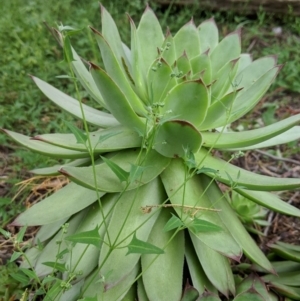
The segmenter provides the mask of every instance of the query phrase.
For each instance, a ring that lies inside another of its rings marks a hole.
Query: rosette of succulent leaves
[[[77,93],[78,99],[73,98],[38,78],[33,76],[33,81],[46,96],[61,108],[82,121],[82,130],[69,123],[69,134],[53,133],[29,137],[4,129],[11,138],[31,150],[56,159],[68,159],[65,164],[32,171],[38,175],[64,175],[70,179],[69,184],[30,208],[16,218],[13,225],[41,226],[30,249],[25,252],[23,267],[31,267],[39,278],[47,300],[146,300],[220,300],[225,297],[235,300],[277,300],[266,280],[253,281],[232,267],[243,258],[267,273],[275,274],[275,269],[250,235],[228,201],[228,193],[223,193],[218,183],[226,184],[228,191],[277,212],[299,217],[300,211],[277,196],[276,191],[294,190],[300,188],[300,178],[276,178],[253,173],[233,165],[231,161],[244,151],[287,143],[300,138],[300,113],[264,127],[240,132],[229,131],[229,126],[254,108],[268,89],[281,68],[273,55],[253,60],[249,54],[241,53],[241,33],[239,29],[220,39],[217,27],[212,18],[197,26],[191,20],[174,35],[168,30],[165,35],[154,12],[147,7],[137,27],[130,17],[131,41],[127,44],[122,42],[116,24],[106,9],[101,6],[102,30],[91,29],[99,46],[104,67],[82,60],[70,43],[70,36],[74,33],[71,28],[62,26],[57,30],[53,29],[64,50]],[[82,104],[79,90],[83,87],[101,110]],[[231,160],[222,160],[221,151],[232,152]],[[240,290],[241,278],[247,278],[249,283]],[[88,131],[91,124],[99,130]],[[299,301],[299,287],[295,294]]]

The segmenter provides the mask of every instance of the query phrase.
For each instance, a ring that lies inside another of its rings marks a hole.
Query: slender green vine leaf
[[[67,269],[65,265],[65,263],[53,262],[43,262],[43,265],[45,265],[54,269],[55,270],[62,272],[68,271],[67,270]]]
[[[78,299],[78,301],[98,301],[97,297],[84,297],[86,298]]]
[[[122,183],[123,181],[127,182],[130,174],[131,173],[127,172],[111,160],[102,156],[101,157],[103,160],[109,167],[119,179]]]
[[[184,223],[179,218],[173,214],[171,212],[172,216],[165,225],[163,229],[163,231],[167,232],[171,230],[176,229],[180,227],[185,227]]]
[[[131,168],[129,173],[128,182],[131,183],[132,183],[137,180],[141,179],[143,173],[147,168],[147,166],[143,166],[132,164],[131,163]]]
[[[88,138],[86,134],[76,127],[71,123],[67,121],[64,121],[65,123],[74,135],[78,144],[83,144],[85,145]]]
[[[69,63],[73,61],[75,61],[73,56],[71,44],[69,36],[68,35],[64,37],[63,42],[64,58],[65,62]]]
[[[24,285],[28,285],[29,282],[30,284],[30,280],[27,275],[26,276],[23,272],[19,271],[15,273],[12,273],[9,275],[20,283]]]
[[[134,235],[130,243],[127,247],[128,247],[128,251],[126,255],[134,253],[143,254],[164,254],[164,250],[161,249],[150,243],[142,241],[138,239],[137,238],[135,234]]]
[[[36,279],[37,281],[37,277],[34,271],[24,268],[19,268],[20,272],[21,271],[31,279]]]
[[[17,239],[16,239],[18,243],[21,243],[23,240],[24,235],[27,229],[27,226],[25,226],[21,228],[17,235]]]
[[[14,252],[13,253],[9,261],[12,262],[13,262],[21,256],[24,254],[22,252],[18,252],[16,251]]]
[[[192,222],[188,224],[187,225],[190,230],[194,233],[205,232],[214,232],[223,231],[223,229],[219,226],[217,225],[202,219],[194,218]]]
[[[196,173],[198,174],[207,173],[217,174],[218,172],[218,170],[210,168],[207,168],[203,166],[204,167],[199,168]]]
[[[66,240],[74,242],[74,243],[91,244],[97,247],[99,247],[102,240],[102,239],[99,234],[99,227],[97,226],[92,230],[74,234],[69,236],[65,237]]]

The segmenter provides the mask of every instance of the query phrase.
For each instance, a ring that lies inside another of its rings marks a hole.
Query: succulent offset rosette
[[[300,216],[300,211],[279,199],[272,191],[292,190],[300,187],[300,179],[274,178],[252,173],[212,155],[212,149],[231,151],[235,154],[245,150],[267,147],[295,140],[300,137],[299,114],[263,128],[241,132],[229,132],[226,127],[253,109],[274,80],[280,68],[273,55],[252,61],[250,54],[241,54],[240,29],[219,40],[218,30],[213,19],[207,20],[196,27],[193,20],[186,24],[174,36],[168,31],[165,36],[152,10],[147,6],[137,28],[130,18],[131,41],[129,46],[122,42],[116,25],[109,13],[102,6],[102,31],[91,28],[99,45],[104,67],[103,69],[90,62],[88,70],[72,47],[70,48],[63,31],[57,34],[65,50],[69,47],[69,59],[77,79],[93,99],[104,108],[100,111],[85,105],[35,77],[33,79],[42,92],[60,107],[85,122],[99,127],[99,131],[83,133],[74,127],[71,134],[44,134],[32,138],[5,130],[13,139],[32,150],[54,158],[69,159],[66,164],[32,171],[40,175],[64,174],[71,180],[69,184],[23,213],[14,221],[14,225],[43,225],[34,240],[45,245],[42,251],[32,247],[27,253],[38,276],[45,277],[53,271],[53,265],[42,263],[55,261],[52,255],[67,249],[58,262],[64,266],[55,285],[65,288],[56,295],[54,300],[74,300],[91,297],[95,300],[195,300],[206,291],[215,295],[217,301],[218,292],[228,297],[236,295],[236,287],[229,259],[239,261],[243,254],[267,272],[275,271],[271,264],[249,235],[217,184],[221,181],[237,194],[267,208],[293,216]],[[184,256],[188,272],[188,278],[194,287],[187,286],[182,293]],[[56,241],[67,229],[60,227],[67,222],[69,226],[59,250]],[[55,296],[51,289],[47,296]]]

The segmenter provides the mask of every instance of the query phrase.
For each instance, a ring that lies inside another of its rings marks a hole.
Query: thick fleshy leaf
[[[213,129],[216,127],[215,125],[219,118],[226,116],[229,119],[231,109],[237,95],[238,90],[237,92],[232,92],[224,96],[220,99],[215,101],[212,105],[210,105],[208,109],[207,114],[203,122],[198,128],[198,129],[202,130]],[[208,136],[210,135],[210,132],[202,132],[203,135]]]
[[[113,19],[106,9],[101,4],[101,16],[102,30],[102,34],[110,46],[112,50],[115,54],[120,65],[123,57],[125,59],[127,58],[123,49],[122,43],[118,29]]]
[[[120,64],[117,59],[110,46],[101,34],[101,33],[96,30],[92,28],[90,29],[95,33],[98,44],[101,51],[101,55],[104,63],[105,69],[107,73],[120,89],[123,92],[133,109],[138,115],[143,116],[146,114],[146,110],[142,102],[135,93],[132,88],[129,81],[127,79],[126,73],[122,69]]]
[[[34,244],[36,244],[40,242],[43,242],[50,238],[55,234],[56,234],[63,224],[67,221],[69,217],[66,217],[62,219],[52,223],[41,226],[39,230],[35,236],[33,242],[34,240]]]
[[[144,172],[140,179],[138,179],[130,184],[127,190],[134,189],[149,182],[155,178],[166,168],[170,161],[170,159],[162,156],[153,150],[145,158],[145,152],[142,153],[142,160],[143,164],[141,166],[147,168],[147,172]],[[96,174],[96,184],[98,190],[109,192],[119,192],[123,191],[127,184],[125,182],[121,183],[119,179],[106,163],[102,163],[95,166]],[[95,189],[95,180],[93,174],[93,167],[61,167],[60,172],[71,178],[73,181],[90,189]],[[137,150],[127,150],[118,152],[115,156],[109,159],[126,171],[130,171],[132,164],[134,165],[138,159],[139,151]]]
[[[212,78],[211,95],[211,103],[213,103],[219,100],[227,92],[232,83],[237,71],[239,63],[239,59],[234,59],[225,64],[225,66],[219,70],[218,71]]]
[[[109,225],[107,229],[100,255],[99,262],[102,274],[105,278],[105,286],[114,286],[136,265],[140,257],[140,254],[127,254],[127,247],[130,243],[134,234],[142,241],[147,241],[152,228],[158,215],[157,214],[150,214],[150,215],[143,213],[140,207],[147,206],[156,206],[163,202],[165,197],[163,188],[158,178],[151,182],[140,187],[137,191],[133,190],[124,192],[120,197],[119,194],[108,195],[111,196],[110,201],[116,202]],[[111,249],[110,244],[117,245],[119,247]]]
[[[223,294],[228,298],[230,291],[233,295],[235,293],[235,289],[234,280],[230,265],[228,259],[224,256],[210,248],[206,245],[197,237],[192,233],[190,233],[191,238],[198,257],[201,264],[206,275],[212,284]]]
[[[239,60],[239,64],[237,74],[238,74],[252,63],[252,58],[250,54],[246,53],[242,53],[240,56]],[[242,79],[241,77],[240,82],[239,81],[234,84],[240,84],[240,83]],[[250,72],[249,76],[251,74]]]
[[[148,104],[147,90],[146,79],[148,68],[146,68],[145,63],[143,60],[140,43],[138,37],[137,30],[133,20],[129,17],[130,24],[131,28],[131,43],[132,65],[132,72],[135,89],[135,91],[142,100],[144,103]],[[153,61],[152,59],[151,64]]]
[[[3,129],[2,131],[8,135],[14,140],[18,143],[31,150],[41,154],[43,155],[47,155],[49,157],[64,159],[71,159],[84,158],[89,157],[89,155],[87,151],[76,151],[52,145],[39,141],[33,140],[32,138],[18,133]]]
[[[79,101],[71,97],[52,86],[47,83],[36,77],[32,77],[32,78],[40,90],[53,102],[64,110],[78,118],[83,119],[82,114],[80,107]],[[105,128],[117,125],[120,123],[115,119],[115,117],[108,113],[103,112],[90,107],[82,103],[83,111],[84,109],[85,120],[89,123]]]
[[[14,220],[12,224],[17,226],[24,225],[32,226],[35,225],[43,225],[55,222],[70,216],[75,213],[85,208],[93,203],[97,200],[97,195],[95,191],[87,189],[78,185],[74,183],[69,184],[40,202],[31,207],[21,214]],[[100,197],[105,193],[100,192]]]
[[[237,290],[237,295],[241,295],[252,290],[253,293],[255,293],[259,295],[264,299],[261,300],[268,301],[272,301],[271,297],[269,296],[269,292],[266,286],[261,278],[253,274],[251,274],[247,277],[238,285]]]
[[[118,86],[106,72],[92,63],[91,68],[91,73],[101,93],[108,108],[114,116],[121,124],[140,131],[143,132],[145,127],[144,122],[137,116],[125,95]]]
[[[92,98],[102,105],[105,108],[105,104],[102,97],[91,75],[88,70],[85,66],[81,59],[73,48],[72,47],[72,52],[74,60],[72,62],[73,69],[77,79],[79,80],[81,84]]]
[[[257,144],[252,145],[247,147],[244,147],[236,149],[229,149],[232,151],[244,151],[249,150],[262,148],[266,148],[277,145],[284,144],[300,139],[300,126],[295,126],[290,129],[274,137]]]
[[[268,89],[274,80],[280,70],[283,66],[277,66],[272,69],[268,71],[254,82],[247,90],[243,89],[240,94],[236,99],[233,105],[231,116],[229,123],[233,122],[250,111],[259,101],[264,94]]]
[[[76,282],[77,282],[86,277],[92,272],[92,270],[98,266],[98,261],[105,232],[110,220],[110,216],[111,208],[116,204],[113,202],[109,202],[105,198],[101,200],[101,209],[99,208],[99,204],[97,203],[90,206],[86,215],[74,234],[66,236],[66,240],[76,243],[72,248],[72,251],[67,254],[66,259],[70,271],[82,272],[76,277]],[[65,274],[63,278],[68,277]]]
[[[280,275],[267,275],[262,277],[262,280],[266,282],[266,283],[271,282],[276,282],[280,284],[286,285],[288,286],[299,287],[300,281],[300,275],[299,271],[293,271],[295,272],[280,273]]]
[[[121,125],[107,129],[89,133],[92,146],[94,154],[114,151],[124,149],[137,147],[141,146],[142,139],[136,131],[132,130],[124,126]],[[32,139],[41,141],[61,147],[66,149],[70,149],[76,151],[87,152],[88,144],[78,144],[74,135],[72,134],[46,134],[33,137]]]
[[[272,290],[274,287],[274,290],[284,296],[291,298],[291,300],[300,300],[300,287],[293,287],[281,284],[277,282],[271,282],[269,285],[269,286]]]
[[[293,216],[300,217],[300,210],[286,202],[283,201],[277,196],[273,193],[262,191],[256,191],[243,189],[237,188],[239,189],[235,189],[238,193],[258,204],[265,207],[277,212],[288,215]]]
[[[190,62],[193,74],[193,79],[197,80],[198,78],[202,79],[206,86],[207,85],[211,84],[212,79],[211,76],[211,63],[210,58],[207,51],[203,53],[193,58]]]
[[[190,150],[192,153],[197,152],[201,145],[202,141],[202,136],[192,124],[186,121],[174,119],[174,120],[164,122],[159,128],[156,134],[154,142],[154,149],[158,152],[164,156],[171,158],[176,158],[185,156],[186,150]]]
[[[178,58],[185,52],[189,58],[192,58],[196,56],[200,53],[200,47],[199,34],[193,20],[192,20],[186,24],[178,31],[174,37],[174,42],[175,46],[176,56]]]
[[[211,283],[208,279],[200,263],[194,248],[191,241],[190,237],[186,236],[185,239],[186,240],[185,247],[185,257],[188,265],[189,271],[193,285],[197,290],[200,294],[203,294],[206,290],[217,294],[218,293],[216,289]]]
[[[236,88],[243,88],[244,91],[240,93],[242,94],[245,91],[256,81],[263,75],[268,71],[275,67],[276,65],[277,60],[275,56],[265,56],[267,57],[260,58],[254,61],[249,64],[249,57],[246,64],[243,62],[243,58],[241,59],[242,61],[242,66],[244,66],[247,64],[247,66],[242,68],[241,72],[237,74],[235,85],[236,83]]]
[[[177,119],[187,121],[191,123],[196,127],[200,126],[205,118],[209,104],[209,98],[207,89],[201,81],[187,81],[189,82],[184,82],[178,85],[173,89],[169,93],[164,100],[164,106],[162,109],[162,113],[169,117],[174,116],[174,119]]]
[[[207,194],[211,203],[215,208],[221,210],[217,213],[223,221],[228,230],[242,248],[246,256],[266,270],[273,272],[273,268],[269,261],[260,249],[246,230],[234,211],[232,209],[218,186],[215,182],[211,182],[210,178],[204,175],[199,176],[201,182],[207,190]],[[230,223],[227,222],[230,221]]]
[[[185,51],[176,61],[176,67],[178,71],[180,77],[181,77],[187,74],[191,71],[191,68],[190,61]]]
[[[58,169],[59,170],[61,166],[62,165],[54,165],[54,166],[42,168],[39,168],[35,169],[29,171],[37,175],[46,176],[54,176],[59,175]],[[75,160],[64,164],[64,165],[71,166],[75,166],[77,167],[84,166],[88,165],[91,161],[91,159],[89,158],[83,158],[81,159],[75,159]]]
[[[158,56],[157,49],[162,46],[164,40],[164,36],[159,22],[156,16],[151,8],[147,6],[142,16],[139,24],[137,30],[137,38],[139,43],[141,59],[143,60],[146,73],[150,67],[152,63]]]
[[[242,251],[236,241],[227,230],[226,226],[221,219],[218,212],[205,210],[199,210],[195,209],[198,207],[214,209],[214,207],[208,197],[198,175],[194,176],[185,183],[185,179],[187,171],[183,161],[179,159],[173,159],[170,164],[161,175],[162,180],[169,198],[174,207],[177,214],[185,224],[190,223],[194,217],[210,222],[222,228],[223,231],[197,233],[197,238],[211,248],[223,254],[236,260],[239,260]],[[185,190],[185,195],[183,196]]]
[[[175,62],[176,58],[176,52],[175,48],[174,39],[172,35],[169,30],[168,30],[166,34],[166,38],[165,39],[162,47],[164,50],[162,53],[162,58],[171,66]]]
[[[250,146],[256,144],[261,143],[278,135],[285,132],[294,126],[300,123],[300,113],[275,123],[261,128],[247,131],[238,132],[218,133],[206,132],[202,133],[203,141],[203,146],[216,148],[223,149],[229,149],[240,148]]]
[[[294,249],[288,248],[284,245],[281,245],[277,243],[278,244],[273,244],[269,245],[269,246],[273,252],[274,252],[280,256],[285,259],[294,261],[295,262],[300,262],[300,250],[296,250]]]
[[[254,290],[250,290],[243,293],[235,297],[233,301],[266,301],[266,299],[264,298]]]
[[[215,178],[221,182],[227,185],[232,186],[236,188],[246,188],[251,190],[266,191],[272,191],[289,190],[296,189],[300,187],[300,179],[288,178],[276,178],[253,173],[233,165],[221,159],[214,157],[202,148],[199,152],[195,154],[196,163],[200,164],[198,168],[209,166],[209,167],[218,171],[218,173],[207,172],[208,175]]]
[[[219,34],[217,26],[213,18],[211,18],[201,23],[198,27],[198,31],[200,42],[200,47],[201,51],[199,52],[203,53],[209,50],[211,53],[219,43]]]
[[[36,273],[39,277],[44,276],[51,273],[53,269],[50,267],[43,264],[45,262],[51,262],[56,261],[56,256],[63,250],[67,249],[67,243],[62,239],[64,235],[73,234],[76,230],[86,215],[88,210],[83,210],[75,215],[68,221],[67,234],[64,234],[64,229],[61,229],[46,245],[43,249],[35,264],[34,269]],[[67,255],[67,252],[60,257],[59,263],[64,264]],[[61,241],[61,244],[58,244],[57,241]]]
[[[147,254],[141,256],[141,264],[143,272],[143,282],[149,300],[164,300],[167,295],[169,300],[179,300],[182,294],[182,278],[184,258],[184,235],[183,231],[178,232],[175,237],[172,238],[174,231],[162,232],[162,229],[169,219],[170,214],[170,210],[163,208],[160,213],[149,236],[148,242],[164,250],[164,254],[158,255]]]
[[[211,53],[211,60],[212,76],[214,77],[221,68],[230,61],[238,58],[241,52],[241,42],[240,38],[241,34],[240,29],[238,30],[233,32],[227,35],[216,47]]]
[[[199,296],[199,292],[192,286],[187,283],[185,287],[181,301],[197,301]]]
[[[162,103],[166,95],[177,83],[175,77],[171,77],[172,71],[173,73],[172,69],[163,58],[155,61],[150,69],[149,69],[147,78],[148,86],[148,93],[151,104],[157,104]]]

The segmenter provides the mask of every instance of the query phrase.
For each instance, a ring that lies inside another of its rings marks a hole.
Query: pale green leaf
[[[100,91],[109,110],[120,123],[133,129],[137,129],[143,131],[145,127],[144,122],[138,116],[132,107],[129,101],[125,95],[120,88],[106,72],[100,68],[93,64],[92,63],[90,71],[94,79],[96,84]]]
[[[225,296],[229,296],[229,293],[235,294],[235,287],[234,280],[231,268],[228,259],[224,256],[210,248],[206,245],[196,236],[190,232],[190,234],[196,253],[206,275],[212,284]]]
[[[211,182],[211,180],[208,176],[200,175],[200,179],[204,186],[207,190],[207,195],[209,195],[209,199],[211,205],[207,204],[208,207],[214,205],[215,208],[220,210],[218,214],[225,224],[228,230],[242,248],[246,256],[250,258],[252,262],[255,262],[266,270],[272,272],[273,270],[272,266],[269,261],[264,254],[260,249],[246,230],[244,226],[238,218],[235,211],[231,207],[225,198],[225,196],[215,182]]]
[[[80,108],[79,101],[71,97],[52,86],[36,77],[32,77],[32,78],[40,90],[53,102],[64,110],[78,118],[83,119],[82,112]],[[84,109],[85,118],[87,122],[104,128],[114,126],[119,124],[115,117],[108,113],[103,112],[90,107],[82,103],[83,111]]]
[[[256,191],[241,189],[235,189],[238,193],[258,204],[265,207],[277,212],[288,215],[293,216],[300,217],[300,210],[286,202],[282,201],[276,194],[269,192],[260,191]]]
[[[192,124],[184,120],[175,119],[175,120],[166,121],[160,126],[156,134],[154,142],[154,149],[161,154],[166,157],[173,158],[184,157],[185,153],[185,149],[188,149],[194,153],[200,148],[202,141],[202,136]]]
[[[229,34],[223,39],[220,42],[211,53],[210,56],[211,56],[211,60],[212,76],[214,77],[221,68],[226,65],[229,61],[237,59],[240,55],[241,51],[241,38],[240,40],[241,34],[240,29],[237,30]]]
[[[151,8],[147,6],[142,16],[139,24],[137,30],[137,38],[139,43],[141,59],[143,60],[145,68],[146,73],[150,67],[152,63],[158,56],[157,49],[162,46],[164,40],[164,36],[159,22],[156,16]]]
[[[95,33],[98,44],[101,51],[101,55],[104,63],[105,69],[107,73],[120,89],[124,94],[135,112],[139,115],[142,116],[146,115],[147,112],[142,102],[135,93],[131,87],[130,82],[127,78],[126,72],[121,68],[121,65],[117,58],[115,53],[113,53],[112,49],[100,32],[92,28],[90,29]]]
[[[132,130],[125,126],[119,125],[111,128],[89,133],[90,140],[94,153],[101,153],[114,151],[122,149],[132,148],[141,146],[142,142],[142,139],[136,131]],[[32,139],[41,141],[58,146],[59,147],[77,151],[87,152],[85,145],[76,143],[75,135],[69,134],[45,134],[33,137]]]
[[[288,178],[276,178],[253,173],[233,165],[221,159],[214,157],[202,148],[199,152],[195,154],[196,162],[205,162],[205,165],[211,168],[219,171],[217,174],[207,173],[209,176],[214,177],[218,180],[225,184],[230,185],[231,180],[229,180],[227,174],[231,177],[233,182],[237,185],[251,190],[266,191],[272,191],[287,190],[296,189],[300,187],[300,179]],[[201,169],[202,165],[199,166]]]
[[[198,27],[198,32],[200,40],[200,45],[201,53],[203,53],[209,50],[210,52],[211,53],[219,43],[219,35],[217,26],[213,18],[211,18],[201,23]]]
[[[193,19],[186,24],[178,31],[174,37],[174,41],[176,53],[176,57],[178,58],[185,52],[190,59],[196,56],[200,53],[200,46],[199,35],[196,27],[193,21]]]
[[[209,194],[206,193],[207,188],[203,184],[199,174],[186,181],[186,167],[183,161],[179,159],[173,159],[170,164],[161,175],[162,180],[171,203],[175,205],[174,209],[182,221],[187,224],[192,218],[200,218],[221,227],[224,231],[210,232],[202,232],[196,235],[201,241],[211,248],[227,256],[236,260],[240,258],[242,252],[241,248],[226,227],[227,222],[222,221],[220,214],[221,212],[206,210],[204,208],[214,209],[218,199],[210,200]],[[196,209],[198,205],[201,209]],[[183,207],[178,206],[179,204]]]
[[[164,300],[166,295],[171,300],[180,300],[182,293],[182,282],[184,258],[184,246],[185,244],[183,231],[178,232],[175,237],[173,237],[174,231],[170,231],[166,232],[161,230],[169,219],[171,210],[164,207],[161,211],[154,225],[149,237],[148,242],[155,245],[164,250],[164,254],[157,255],[151,254],[142,254],[141,259],[141,263],[143,274],[142,276],[146,292],[150,300]]]
[[[222,149],[239,149],[245,147],[251,146],[259,143],[263,143],[269,139],[273,138],[274,144],[276,141],[276,136],[282,133],[284,137],[286,135],[286,131],[292,128],[296,125],[300,123],[300,114],[297,114],[275,123],[261,128],[247,131],[219,133],[205,132],[202,133],[204,146],[208,147],[212,147]],[[300,136],[299,131],[297,133],[298,127],[292,131]]]
[[[169,91],[177,84],[175,77],[171,77],[172,71],[173,73],[172,69],[167,63],[164,59],[157,59],[152,65],[148,72],[147,78],[148,88],[148,93],[151,104],[157,104],[161,103],[162,105],[164,99]]]
[[[13,221],[13,225],[28,225],[28,226],[49,224],[63,219],[70,216],[75,213],[83,209],[93,203],[97,200],[97,196],[96,192],[85,188],[78,185],[74,183],[70,183],[45,199],[31,207],[21,214]],[[100,192],[100,197],[105,193]]]
[[[101,274],[105,277],[107,286],[113,286],[127,275],[136,265],[140,258],[140,254],[136,253],[132,253],[127,256],[128,246],[132,240],[134,232],[140,241],[147,242],[152,228],[157,218],[158,214],[147,215],[141,209],[141,207],[152,206],[156,207],[164,201],[165,197],[164,191],[161,183],[158,178],[145,185],[140,186],[138,190],[125,191],[120,197],[119,193],[113,194],[108,194],[104,199],[108,202],[116,202],[104,239],[99,258],[99,265],[101,265]],[[111,242],[116,242],[117,247],[112,250],[109,244],[109,238]],[[159,209],[152,209],[153,212]],[[123,220],[126,215],[127,219]]]
[[[106,163],[102,163],[95,166],[96,174],[96,184],[92,167],[79,167],[81,168],[67,166],[60,169],[60,172],[71,178],[73,181],[90,189],[94,189],[97,187],[98,190],[109,192],[119,192],[124,190],[126,183],[121,183],[119,179]],[[142,167],[147,167],[147,172],[143,173],[141,178],[129,184],[128,190],[136,188],[152,180],[160,174],[166,167],[169,163],[170,159],[160,155],[156,151],[152,150],[146,156],[144,150],[141,157]],[[126,171],[130,171],[132,164],[136,164],[139,152],[133,149],[118,152],[116,155],[109,159]]]
[[[208,92],[204,84],[200,81],[187,81],[189,82],[184,82],[178,85],[169,92],[166,97],[163,101],[164,105],[162,109],[162,113],[168,116],[177,116],[174,118],[181,120],[189,122],[196,127],[200,126],[205,118],[209,104],[209,99]]]
[[[71,159],[84,158],[89,157],[89,154],[85,151],[76,151],[59,147],[54,145],[50,145],[47,143],[40,141],[34,140],[31,138],[27,136],[7,130],[1,130],[5,133],[18,143],[31,150],[41,154],[46,155],[50,157],[62,159],[65,158]]]

